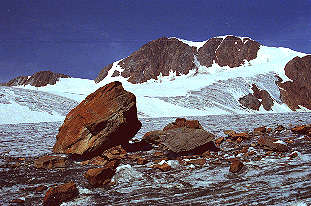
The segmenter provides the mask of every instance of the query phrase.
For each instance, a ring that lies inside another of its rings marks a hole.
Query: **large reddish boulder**
[[[89,158],[97,156],[106,150],[114,146],[127,143],[137,132],[141,127],[141,123],[137,117],[136,99],[135,95],[124,90],[120,82],[113,82],[98,89],[98,90],[91,94],[75,108],[69,112],[62,126],[60,127],[56,142],[53,149],[54,153],[64,153],[78,155],[83,158]]]
[[[47,191],[43,201],[43,205],[46,206],[56,206],[61,205],[61,203],[72,200],[78,196],[79,194],[79,192],[74,182],[70,182],[68,183],[54,187],[51,188]]]
[[[292,81],[287,81],[283,83],[280,81],[276,82],[280,88],[280,92],[282,101],[288,105],[290,109],[294,110],[299,109],[299,105],[300,105],[306,108],[311,109],[311,84],[310,80],[311,76],[311,55],[307,55],[301,58],[296,57],[289,61],[286,65],[284,69],[285,71],[285,75]]]

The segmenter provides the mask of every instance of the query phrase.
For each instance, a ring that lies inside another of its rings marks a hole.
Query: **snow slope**
[[[285,75],[284,68],[287,62],[297,56],[301,57],[307,54],[298,52],[285,48],[278,48],[261,46],[256,59],[252,60],[237,68],[221,67],[214,63],[211,67],[207,68],[198,62],[196,56],[194,59],[196,68],[191,71],[187,75],[177,76],[175,72],[170,72],[170,76],[164,76],[160,75],[157,80],[150,80],[144,83],[138,84],[127,83],[127,79],[120,76],[116,77],[111,77],[115,70],[122,72],[122,68],[118,65],[118,61],[114,63],[106,78],[97,84],[92,80],[73,78],[63,78],[54,85],[37,88],[29,85],[17,87],[20,88],[38,91],[55,95],[72,100],[75,104],[82,101],[86,96],[100,87],[112,81],[118,81],[122,82],[125,89],[135,94],[137,98],[137,103],[138,113],[140,117],[162,117],[195,116],[226,114],[269,113],[262,108],[258,111],[249,110],[241,107],[238,101],[239,98],[252,92],[251,86],[254,82],[261,89],[267,90],[274,100],[274,105],[271,112],[292,112],[280,99],[280,95],[279,90],[275,83],[276,75],[280,77],[285,81],[289,80]],[[180,40],[190,45],[198,47],[202,46],[205,42],[193,42]],[[65,117],[62,113],[60,118],[56,113],[48,113],[49,116],[59,120]],[[1,104],[0,109],[6,108]],[[300,111],[306,111],[303,107]]]

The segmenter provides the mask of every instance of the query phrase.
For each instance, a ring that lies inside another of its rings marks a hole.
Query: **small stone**
[[[298,153],[296,152],[291,153],[289,156],[291,159],[298,157]]]
[[[10,202],[16,204],[24,204],[25,202],[25,200],[19,199],[14,199]]]
[[[221,137],[217,139],[216,138],[215,143],[220,145],[224,140],[224,137]]]
[[[266,131],[267,130],[265,126],[260,127],[256,128],[255,127],[254,132],[265,133]]]
[[[45,168],[44,169],[61,168],[66,167],[66,166],[68,162],[66,158],[64,157],[56,156],[52,156],[46,155],[48,156],[43,156],[34,161],[34,166],[39,169]]]
[[[143,158],[138,158],[137,160],[137,164],[142,165],[146,164],[148,162],[147,159]]]
[[[35,188],[36,193],[37,192],[42,192],[47,189],[48,189],[48,187],[44,185],[41,185]]]
[[[244,165],[239,159],[235,158],[231,160],[231,163],[229,171],[233,173],[237,173],[237,172],[241,171]]]
[[[74,199],[75,198],[79,195],[79,192],[74,182],[70,182],[59,186],[53,187],[52,187],[47,191],[43,201],[43,205],[46,206],[59,205],[63,202],[69,201]]]
[[[155,169],[159,169],[164,172],[168,171],[172,169],[171,166],[166,163],[162,163],[164,164],[157,164],[152,167]]]

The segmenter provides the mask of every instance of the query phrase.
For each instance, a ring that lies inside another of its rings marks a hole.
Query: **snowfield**
[[[139,118],[150,117],[203,116],[208,115],[231,114],[264,113],[277,113],[292,112],[287,106],[281,102],[279,90],[275,83],[277,75],[285,81],[291,81],[286,76],[284,70],[286,63],[296,56],[302,57],[307,54],[298,52],[285,48],[278,48],[261,46],[256,59],[252,60],[237,68],[221,67],[215,63],[209,68],[202,66],[194,57],[195,68],[186,75],[178,76],[172,71],[169,76],[163,76],[160,74],[157,80],[150,80],[144,83],[138,84],[129,83],[126,78],[120,77],[111,77],[115,70],[122,72],[122,68],[118,65],[118,61],[114,63],[106,78],[97,84],[92,80],[76,78],[61,78],[56,84],[38,88],[28,85],[11,88],[7,87],[0,87],[0,124],[4,124],[22,122],[36,122],[63,121],[67,112],[81,101],[88,95],[102,86],[113,81],[120,81],[126,90],[130,91],[136,95]],[[251,86],[254,83],[261,89],[267,90],[274,100],[274,105],[271,111],[266,111],[262,108],[258,111],[249,110],[241,107],[238,101],[239,98],[252,92]],[[16,99],[21,95],[15,90],[18,89],[31,96],[39,96],[38,98],[34,98],[25,105]],[[205,42],[193,42],[179,39],[192,46],[201,47]],[[37,107],[42,100],[42,95],[46,98],[45,103],[47,107]],[[309,111],[302,107],[300,111]],[[2,103],[5,99],[8,103]],[[65,109],[58,109],[63,106]],[[62,104],[63,100],[67,104]],[[56,97],[57,101],[53,101]]]

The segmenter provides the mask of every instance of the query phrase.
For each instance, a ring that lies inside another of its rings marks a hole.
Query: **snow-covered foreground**
[[[66,101],[72,100],[71,107],[81,101],[88,95],[100,87],[112,81],[120,81],[126,90],[130,91],[136,95],[138,111],[140,117],[166,117],[189,116],[198,116],[224,114],[268,113],[262,108],[258,111],[249,110],[241,107],[238,101],[239,98],[252,92],[251,86],[254,82],[261,89],[267,90],[274,100],[274,105],[270,113],[292,112],[280,99],[280,95],[279,90],[275,83],[277,75],[285,81],[290,80],[285,76],[284,69],[286,63],[296,56],[302,56],[306,55],[286,48],[278,48],[261,46],[256,59],[252,60],[237,68],[221,67],[214,63],[212,67],[207,68],[203,66],[195,59],[196,68],[186,75],[178,76],[172,71],[169,76],[164,76],[160,75],[157,80],[150,80],[146,83],[136,84],[129,83],[124,77],[111,77],[115,70],[122,71],[117,61],[113,65],[107,76],[104,80],[97,84],[93,80],[74,78],[68,78],[60,79],[56,85],[50,85],[38,88],[29,85],[23,86],[19,86],[19,88],[33,90],[26,93],[40,97],[32,99],[33,103],[42,101],[40,95],[53,94],[52,99],[65,97]],[[18,96],[18,92],[12,92],[13,88],[6,88],[7,93],[11,90],[10,94],[4,94],[5,97],[10,96],[9,104],[0,104],[0,108],[1,114],[0,123],[34,122],[51,121],[59,121],[64,119],[66,114],[57,110],[32,109],[22,104],[16,99],[14,95]],[[53,108],[52,104],[63,104],[59,101],[49,102]],[[201,46],[203,43],[197,43],[189,42],[193,45]],[[13,111],[19,115],[10,116]],[[300,111],[307,111],[302,108]],[[0,100],[3,100],[3,95]]]

